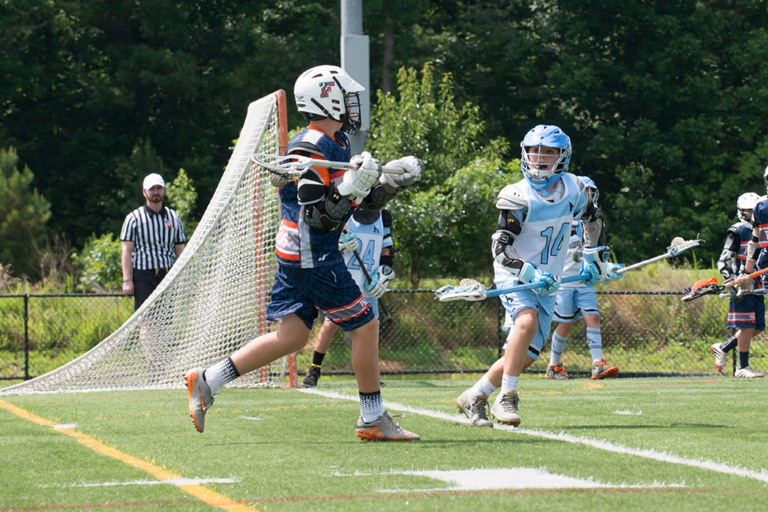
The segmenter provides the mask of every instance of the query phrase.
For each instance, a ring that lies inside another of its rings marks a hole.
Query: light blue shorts
[[[528,349],[528,354],[533,360],[537,360],[540,354],[542,347],[549,336],[554,310],[556,299],[556,295],[541,295],[529,290],[528,290],[500,296],[502,303],[506,310],[503,330],[511,330],[514,326],[514,320],[518,313],[526,309],[532,309],[537,312],[538,329]],[[504,347],[506,350],[506,342]]]
[[[575,320],[583,319],[583,313],[599,315],[596,296],[594,287],[588,286],[581,286],[577,287],[562,287],[558,290],[555,308],[554,321],[562,323],[571,323]]]

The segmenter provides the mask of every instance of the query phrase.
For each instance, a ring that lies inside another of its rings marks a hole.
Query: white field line
[[[575,436],[562,432],[558,434],[535,429],[517,428],[500,424],[494,424],[495,429],[507,431],[513,433],[583,445],[610,452],[632,455],[662,462],[684,465],[731,475],[749,478],[768,483],[768,472],[764,469],[757,471],[738,466],[720,463],[709,460],[692,459],[650,449],[638,449],[615,444],[604,440],[597,440]],[[386,408],[453,422],[469,423],[468,419],[462,415],[456,414],[448,414],[432,410],[417,408],[385,400],[384,404]],[[299,389],[303,393],[315,394],[329,398],[359,401],[358,397],[313,389]]]
[[[238,483],[241,481],[237,478],[172,478],[160,480],[138,480],[122,482],[114,481],[110,482],[94,483],[67,484],[63,485],[41,485],[42,488],[53,487],[69,488],[80,487],[101,487],[116,486],[139,485],[174,485],[178,486],[191,485],[199,485],[211,483]]]

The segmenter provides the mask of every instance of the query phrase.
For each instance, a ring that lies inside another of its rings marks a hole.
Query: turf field
[[[353,381],[324,379],[315,391],[224,389],[207,415],[205,434],[197,434],[187,412],[186,390],[173,390],[0,397],[0,510],[215,510],[316,511],[423,510],[623,510],[683,511],[720,510],[768,510],[768,379],[696,378],[585,380],[551,382],[529,375],[520,380],[522,428],[473,429],[452,402],[473,380],[388,380],[383,392],[389,410],[404,427],[422,435],[419,443],[368,443],[357,440],[353,430],[359,412]]]

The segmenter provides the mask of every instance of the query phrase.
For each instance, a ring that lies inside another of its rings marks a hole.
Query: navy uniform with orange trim
[[[342,229],[353,213],[358,204],[339,195],[338,188],[347,169],[312,168],[299,180],[280,187],[282,218],[276,241],[276,255],[280,265],[267,311],[268,320],[278,320],[290,313],[298,314],[310,329],[320,311],[346,331],[355,329],[371,321],[375,315],[372,307],[365,299],[348,270],[338,245]],[[315,159],[349,162],[351,158],[349,139],[343,131],[338,131],[331,136],[311,123],[289,143],[286,154],[297,154]],[[334,203],[333,195],[339,197]]]

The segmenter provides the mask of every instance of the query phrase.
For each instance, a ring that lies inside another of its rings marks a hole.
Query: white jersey
[[[352,217],[347,224],[350,231],[356,234],[360,247],[359,254],[369,275],[373,275],[380,265],[380,260],[382,249],[393,245],[389,227],[385,227],[380,214],[377,220],[371,224],[361,224]],[[350,252],[345,255],[346,265],[365,298],[371,298],[366,289],[368,282],[354,254]]]
[[[555,276],[562,276],[568,256],[568,246],[571,235],[572,222],[581,218],[586,204],[586,195],[583,191],[583,186],[576,176],[570,173],[564,173],[562,178],[557,183],[560,188],[547,197],[542,195],[530,187],[526,179],[507,187],[499,194],[500,198],[512,196],[518,197],[523,196],[527,201],[527,207],[518,211],[522,226],[521,231],[513,243],[513,247],[517,252],[520,258]],[[498,275],[499,271],[507,272],[498,262],[494,262],[494,268]]]

